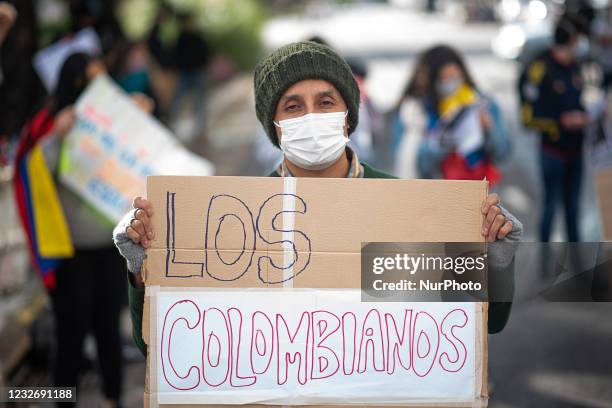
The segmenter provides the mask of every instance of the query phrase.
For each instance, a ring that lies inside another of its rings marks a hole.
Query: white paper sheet
[[[95,31],[91,28],[87,28],[80,31],[71,38],[63,39],[37,52],[33,59],[33,64],[41,80],[49,93],[52,93],[55,89],[61,68],[65,60],[72,54],[80,52],[92,55],[101,54],[101,48],[100,41]]]
[[[180,403],[231,404],[263,403],[270,404],[393,404],[425,402],[471,402],[477,399],[475,348],[476,336],[476,312],[474,303],[361,303],[359,290],[327,290],[303,289],[281,290],[249,289],[204,289],[196,291],[171,292],[161,291],[156,294],[157,339],[154,343],[153,367],[157,367],[156,379],[157,401],[162,404]]]

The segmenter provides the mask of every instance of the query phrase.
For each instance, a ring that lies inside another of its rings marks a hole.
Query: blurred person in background
[[[501,173],[495,165],[510,155],[510,140],[498,106],[494,100],[479,91],[460,54],[449,46],[439,45],[425,51],[417,63],[398,109],[398,122],[395,126],[395,131],[405,133],[398,156],[400,176],[405,177],[436,178],[463,180],[481,180],[485,178],[494,186],[501,180]]]
[[[99,365],[103,384],[104,407],[119,407],[122,378],[122,362],[119,324],[120,312],[125,294],[125,282],[116,271],[123,269],[123,261],[114,248],[111,240],[113,225],[92,208],[79,196],[60,183],[58,179],[58,167],[64,138],[71,130],[76,120],[73,106],[81,94],[95,77],[106,72],[104,64],[98,59],[82,53],[76,53],[67,58],[61,69],[56,89],[49,102],[25,125],[17,151],[17,168],[27,158],[28,153],[37,145],[41,147],[45,162],[53,179],[75,251],[74,256],[63,261],[56,270],[52,278],[47,277],[44,282],[49,291],[56,322],[56,339],[57,349],[54,366],[54,382],[56,386],[78,386],[78,373],[83,364],[83,344],[86,336],[91,330],[96,340]],[[17,203],[24,226],[27,230],[24,204],[16,187]],[[137,97],[137,102],[145,110],[151,111],[151,102],[143,97]]]
[[[602,71],[602,75],[601,86],[606,94],[607,95],[612,84],[612,8],[606,8],[604,15],[600,18],[595,20],[593,24],[592,35],[594,56]]]
[[[437,7],[437,0],[426,0],[425,10],[430,13],[434,13],[436,11]]]
[[[567,20],[571,22],[580,34],[584,36],[581,40],[586,40],[592,33],[593,23],[596,17],[596,10],[591,0],[565,0],[564,9],[561,18],[563,20]]]
[[[17,18],[17,12],[14,6],[7,2],[0,2],[0,88],[4,83],[4,74],[2,64],[3,57],[2,52],[2,46],[8,33],[13,26]],[[8,164],[9,135],[10,131],[0,130],[0,166],[4,166]],[[0,95],[4,99],[4,91]]]
[[[403,93],[398,105],[392,113],[390,130],[392,143],[392,150],[395,154],[395,174],[404,179],[414,179],[419,177],[416,160],[418,151],[426,129],[425,122],[425,113],[422,107],[421,98],[424,94],[427,87],[426,67],[423,61],[424,54],[421,55],[414,64],[412,78]]]
[[[164,1],[159,6],[156,15],[149,33],[147,37],[148,48],[152,56],[160,67],[171,68],[173,56],[171,47],[166,44],[162,39],[162,28],[166,22],[173,15],[172,10]]]
[[[0,166],[6,165],[11,161],[9,152],[25,122],[39,108],[44,96],[44,90],[33,68],[32,59],[37,49],[38,43],[37,37],[38,29],[34,2],[30,0],[0,1]]]
[[[544,195],[540,228],[540,241],[549,242],[557,205],[562,202],[564,206],[568,242],[579,242],[578,220],[583,162],[582,157],[584,132],[589,120],[581,101],[583,85],[578,62],[581,56],[580,39],[582,35],[573,22],[562,18],[555,27],[553,45],[528,65],[519,78],[522,120],[525,126],[537,131],[541,137],[540,159],[541,173]]]
[[[17,18],[17,11],[13,5],[7,2],[2,1],[0,4],[0,48],[5,41],[6,36],[14,24]]]
[[[74,34],[83,29],[89,27],[93,28],[100,39],[103,52],[106,53],[119,41],[125,38],[123,31],[116,15],[117,6],[121,0],[68,0],[71,19],[70,34]]]
[[[154,108],[153,115],[159,118],[158,100],[151,83],[151,58],[149,52],[148,46],[146,42],[133,42],[123,41],[116,45],[108,55],[106,59],[110,74],[117,83],[126,93],[144,95],[152,100]]]
[[[386,163],[378,163],[376,145],[383,141],[384,133],[384,121],[381,114],[374,106],[370,98],[366,87],[367,75],[367,67],[363,61],[352,59],[346,59],[359,87],[361,96],[360,113],[360,122],[355,131],[351,139],[352,146],[362,158],[368,162],[382,165]]]
[[[196,26],[195,17],[187,13],[180,16],[180,31],[174,51],[174,63],[178,72],[178,80],[172,102],[171,107],[171,115],[174,120],[181,114],[181,110],[187,97],[192,95],[194,99],[192,111],[192,115],[199,119],[199,125],[202,126],[204,113],[204,105],[206,93],[206,69],[211,56],[211,51],[208,44],[203,35]]]

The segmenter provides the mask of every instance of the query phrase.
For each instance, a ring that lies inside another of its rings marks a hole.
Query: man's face
[[[560,63],[565,65],[570,64],[576,60],[576,52],[578,45],[579,41],[579,37],[575,36],[567,45],[556,46],[556,58]]]
[[[283,120],[299,117],[312,113],[323,113],[344,112],[348,110],[345,102],[338,90],[330,83],[324,80],[307,79],[296,83],[286,90],[277,103],[274,119],[277,123]],[[281,136],[281,130],[276,126],[277,137],[280,144]],[[345,118],[345,134],[348,138],[348,122]]]

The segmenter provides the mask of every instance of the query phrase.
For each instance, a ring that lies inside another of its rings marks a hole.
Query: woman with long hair
[[[469,179],[480,180],[486,177],[494,186],[502,177],[495,164],[508,156],[510,149],[510,141],[502,119],[500,109],[492,99],[480,92],[461,55],[454,49],[445,45],[439,45],[425,51],[419,59],[398,108],[398,121],[400,126],[395,127],[404,135],[398,156],[398,174],[404,177],[459,179]]]

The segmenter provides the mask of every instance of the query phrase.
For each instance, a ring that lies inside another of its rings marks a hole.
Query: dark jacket
[[[177,68],[181,71],[195,71],[201,69],[209,62],[210,56],[210,50],[208,45],[201,34],[195,31],[183,30],[180,34],[176,44],[175,57],[175,63]]]
[[[583,143],[583,130],[568,130],[563,128],[560,123],[561,115],[566,112],[577,111],[584,111],[581,99],[583,85],[578,64],[560,65],[552,56],[551,51],[546,51],[525,67],[519,79],[519,93],[521,100],[521,111],[523,124],[527,127],[538,131],[542,137],[542,149],[565,156],[580,157]]]

